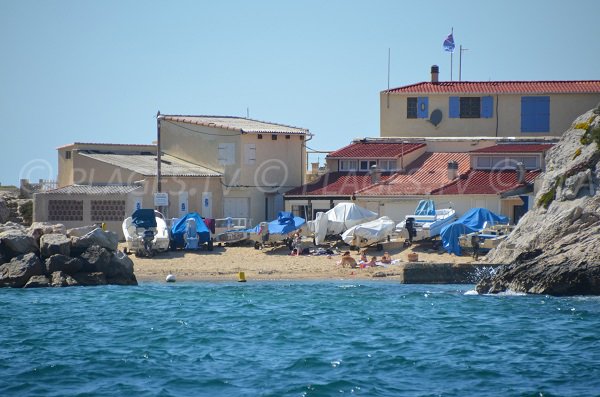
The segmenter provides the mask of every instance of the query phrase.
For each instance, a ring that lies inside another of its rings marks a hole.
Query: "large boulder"
[[[18,223],[10,221],[7,222],[3,224],[0,224],[0,233],[9,230],[16,230],[26,232],[26,228],[22,225]]]
[[[0,266],[0,287],[10,287],[19,288],[23,287],[32,276],[39,276],[44,275],[45,271],[44,267],[38,257],[32,253],[21,255],[14,258],[11,261]]]
[[[0,223],[4,223],[8,221],[10,217],[10,209],[7,204],[5,200],[2,198],[0,198]]]
[[[111,251],[116,251],[118,246],[118,237],[116,233],[109,231],[104,231],[100,228],[96,228],[85,235],[81,237],[72,237],[72,248],[76,253],[79,249],[82,251],[92,246],[99,246],[107,249]]]
[[[125,285],[137,285],[137,280],[134,273],[134,263],[127,255],[120,251],[116,251],[112,253],[110,262],[106,267],[97,269],[102,272],[106,275],[107,282],[110,284]]]
[[[19,255],[30,253],[37,253],[38,247],[34,239],[26,234],[24,230],[10,229],[0,233],[0,251],[6,259],[11,259]]]
[[[67,234],[65,226],[62,224],[58,224],[47,222],[35,222],[27,229],[30,233],[35,230],[39,230],[42,231],[42,234],[62,234],[66,235]]]
[[[546,156],[546,171],[543,175],[541,187],[535,198],[535,206],[520,221],[509,237],[487,255],[487,262],[504,265],[495,274],[481,280],[476,288],[479,293],[494,293],[510,290],[517,292],[558,295],[600,294],[600,146],[594,142],[586,143],[586,134],[595,129],[600,132],[600,108],[580,116]]]
[[[86,286],[90,286],[107,285],[107,281],[104,273],[100,272],[93,272],[89,273],[79,273],[72,275],[73,279],[77,282],[77,285]]]
[[[52,274],[56,272],[62,272],[70,275],[81,272],[84,266],[84,260],[80,258],[74,258],[60,254],[56,254],[51,256],[45,260],[45,266],[46,274]]]
[[[89,233],[98,228],[98,226],[96,225],[87,225],[89,226],[85,226],[74,228],[68,229],[66,233],[68,237],[82,237]]]
[[[93,245],[87,249],[80,257],[83,261],[82,272],[101,272],[109,267],[111,260],[112,256],[112,252],[103,247],[97,245]]]
[[[71,241],[66,235],[60,234],[43,234],[40,239],[40,254],[42,258],[47,258],[53,255],[58,254],[70,256]]]
[[[61,271],[56,271],[51,274],[50,286],[55,287],[62,287],[75,286],[79,285],[77,281],[71,276]]]
[[[44,275],[40,275],[36,276],[32,276],[27,282],[23,288],[36,288],[49,287],[50,285],[50,281],[48,277]]]

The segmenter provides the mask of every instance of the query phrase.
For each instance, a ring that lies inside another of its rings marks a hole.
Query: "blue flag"
[[[450,52],[454,52],[455,46],[454,42],[453,33],[450,33],[445,39],[443,43],[443,47],[445,51]]]

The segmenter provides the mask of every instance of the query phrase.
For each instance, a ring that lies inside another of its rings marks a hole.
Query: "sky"
[[[600,4],[597,0],[407,1],[395,0],[221,1],[89,0],[0,0],[0,184],[18,184],[20,179],[57,179],[57,147],[76,142],[121,143],[146,144],[156,140],[156,111],[167,114],[238,116],[310,129],[314,137],[307,144],[310,149],[327,151],[341,148],[357,137],[379,137],[379,93],[388,87],[388,53],[391,88],[430,80],[430,65],[440,65],[440,81],[450,80],[450,55],[442,49],[443,40],[453,28],[456,50],[453,56],[453,80],[458,80],[459,46],[463,45],[462,81],[517,80],[600,80]]]

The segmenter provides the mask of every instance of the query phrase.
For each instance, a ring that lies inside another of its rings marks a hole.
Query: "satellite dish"
[[[432,111],[429,121],[430,122],[435,126],[437,126],[442,120],[442,114],[441,110],[437,109],[436,109]]]

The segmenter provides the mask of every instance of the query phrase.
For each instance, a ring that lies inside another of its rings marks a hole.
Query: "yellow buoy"
[[[239,272],[238,275],[238,282],[245,282],[247,281],[245,277],[245,272]]]

